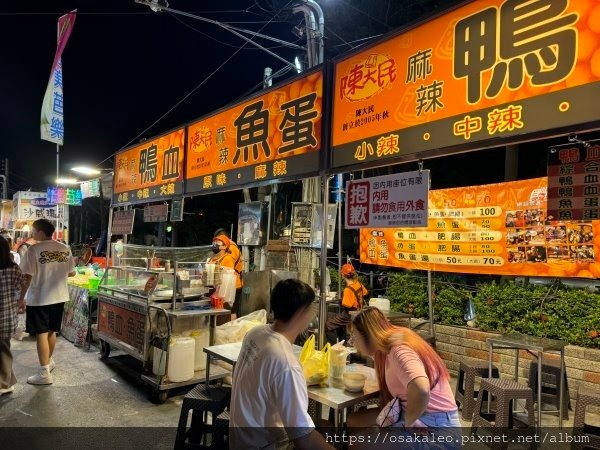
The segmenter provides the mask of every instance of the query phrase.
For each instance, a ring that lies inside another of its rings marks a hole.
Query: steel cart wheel
[[[111,348],[109,343],[103,340],[100,340],[100,355],[102,359],[106,359],[110,356]]]
[[[152,403],[157,404],[162,404],[167,400],[168,396],[168,390],[151,389],[151,399]]]

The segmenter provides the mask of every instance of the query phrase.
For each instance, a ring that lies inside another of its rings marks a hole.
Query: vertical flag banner
[[[41,131],[41,139],[55,143],[63,146],[64,134],[63,88],[61,56],[73,29],[76,16],[76,10],[59,18],[58,23],[58,31],[57,48],[53,63],[50,77],[42,105],[40,129]]]

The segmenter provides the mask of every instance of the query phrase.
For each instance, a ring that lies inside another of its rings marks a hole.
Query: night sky
[[[65,103],[65,145],[61,149],[61,174],[68,175],[71,167],[78,164],[97,164],[130,142],[203,80],[243,44],[242,40],[212,25],[182,18],[188,27],[167,13],[157,14],[131,0],[55,0],[38,2],[2,2],[0,9],[0,31],[2,62],[0,70],[2,144],[0,156],[10,158],[11,191],[30,188],[45,189],[55,178],[55,144],[40,140],[40,110],[56,47],[56,24],[59,16],[76,8],[79,12],[74,29],[63,56],[63,72]],[[262,80],[263,68],[268,64],[276,70],[284,66],[265,53],[248,46],[168,116],[142,135],[147,138],[214,110],[236,99]],[[257,7],[252,0],[221,0],[217,2],[199,2],[191,0],[171,0],[170,7],[200,14],[220,21],[257,23],[234,25],[259,30],[271,17]],[[299,39],[291,33],[292,26],[301,22],[301,15],[295,15],[288,24],[273,20],[262,32],[290,41]],[[292,61],[298,52],[277,47],[278,54]],[[111,167],[111,162],[105,162],[102,167]]]

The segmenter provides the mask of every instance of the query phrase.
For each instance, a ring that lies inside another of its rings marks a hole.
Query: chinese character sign
[[[548,214],[559,220],[600,220],[600,145],[574,145],[570,146],[550,149],[548,157]]]
[[[361,230],[360,245],[360,259],[365,263],[402,268],[465,273],[501,275],[596,278],[600,277],[600,220],[571,221],[561,220],[547,212],[548,178],[541,178],[511,182],[471,187],[429,191],[428,226],[420,228],[400,227],[396,228],[370,227]]]
[[[80,186],[82,199],[100,196],[100,179],[94,179],[96,180],[86,181],[81,183]]]
[[[41,130],[41,139],[55,143],[63,146],[64,134],[63,88],[61,55],[71,34],[74,24],[76,16],[75,11],[58,18],[58,37],[57,48],[51,71],[51,76],[44,96],[41,113],[40,132]]]
[[[346,207],[346,228],[355,229],[369,227],[387,228],[396,227],[422,227],[427,225],[428,209],[429,171],[425,170],[371,178],[348,182],[346,189],[347,194]]]
[[[170,198],[183,193],[183,177],[185,149],[184,129],[180,129],[157,137],[118,153],[115,157],[113,202],[117,204],[145,202],[162,198]]]
[[[62,205],[81,206],[82,202],[82,194],[81,190],[77,189],[57,187],[48,187],[46,197],[48,204],[58,205]]]
[[[336,62],[333,126],[333,166],[338,167],[497,138],[503,138],[600,120],[600,113],[594,100],[600,96],[600,7],[597,0],[477,0]]]
[[[221,112],[200,120],[188,127],[186,168],[187,192],[197,192],[233,186],[315,173],[319,167],[319,151],[321,147],[321,120],[323,75],[320,70],[225,109]]]

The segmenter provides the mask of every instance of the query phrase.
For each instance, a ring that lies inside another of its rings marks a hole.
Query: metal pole
[[[320,262],[320,291],[319,314],[319,335],[318,337],[319,347],[323,347],[325,345],[326,337],[327,303],[326,304],[327,281],[326,273],[328,269],[327,266],[327,228],[327,215],[329,199],[329,177],[326,173],[322,175],[323,190],[324,194],[322,203],[323,211],[322,216],[323,220],[321,249]]]
[[[342,198],[343,192],[342,188],[343,186],[343,175],[339,174],[338,177],[338,235],[338,299],[341,300],[342,296],[342,280],[341,276],[339,272],[341,270],[342,262],[342,254],[343,250],[342,241]]]
[[[59,157],[60,145],[56,143],[56,184],[58,188],[59,170]],[[58,239],[59,225],[59,206],[57,201],[56,210],[56,228],[55,232]]]
[[[432,284],[432,271],[428,270],[427,274],[428,292],[429,312],[430,332],[431,336],[435,338],[434,318],[433,315],[433,307]]]
[[[111,242],[112,230],[113,212],[113,208],[109,207],[108,227],[107,230],[107,241],[106,262],[106,266],[109,267],[109,263],[111,256]]]

